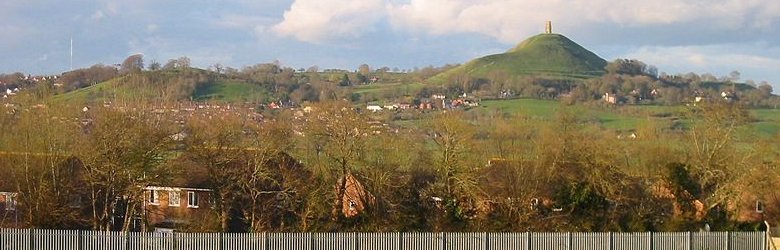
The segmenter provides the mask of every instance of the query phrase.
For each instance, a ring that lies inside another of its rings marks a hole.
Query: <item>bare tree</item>
[[[120,67],[120,73],[123,74],[140,72],[144,67],[143,55],[141,54],[135,54],[127,57],[122,63]]]
[[[93,127],[80,139],[83,143],[78,144],[78,148],[75,154],[84,162],[84,180],[91,194],[92,226],[94,230],[128,229],[135,210],[143,199],[143,189],[146,185],[163,183],[169,176],[170,170],[163,163],[172,146],[171,142],[169,126],[166,121],[142,111],[138,112],[110,110],[106,109],[93,109],[94,113]],[[126,220],[120,222],[114,221],[115,211],[122,211],[125,207],[123,216]]]

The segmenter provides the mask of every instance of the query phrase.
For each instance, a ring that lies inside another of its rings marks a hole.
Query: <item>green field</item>
[[[490,100],[481,102],[479,107],[471,110],[470,112],[499,112],[507,114],[526,116],[535,119],[553,119],[556,113],[563,110],[568,110],[580,116],[582,120],[589,122],[596,123],[605,128],[625,131],[635,129],[643,122],[651,121],[663,124],[672,124],[672,120],[676,120],[682,127],[691,122],[679,117],[685,106],[664,106],[648,105],[600,107],[576,106],[566,106],[557,101],[532,99],[510,99],[508,100]],[[752,109],[751,113],[756,120],[742,128],[741,134],[745,136],[754,135],[763,138],[778,136],[780,132],[780,109]]]
[[[557,112],[564,110],[571,111],[585,121],[597,123],[606,128],[612,129],[625,130],[635,129],[638,122],[647,118],[636,116],[622,115],[614,112],[581,106],[566,106],[561,104],[557,101],[532,99],[513,99],[509,100],[492,100],[481,102],[479,108],[475,109],[481,112],[500,112],[515,115],[521,115],[536,119],[553,119]]]
[[[753,130],[761,136],[777,136],[780,132],[780,109],[756,109],[751,111],[755,117],[757,121],[752,123]]]
[[[225,80],[218,80],[215,82],[206,84],[196,89],[193,95],[193,100],[216,100],[228,102],[262,102],[269,98],[267,91],[261,86],[256,84],[251,84],[243,82],[233,82]]]
[[[378,94],[392,92],[401,92],[405,95],[410,95],[417,91],[426,85],[419,83],[386,83],[384,84],[380,84],[360,85],[352,87],[353,93],[362,94],[373,93]]]

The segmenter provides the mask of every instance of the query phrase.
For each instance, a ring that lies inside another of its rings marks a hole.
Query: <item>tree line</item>
[[[248,119],[243,114],[209,118],[197,115],[181,122],[136,104],[121,108],[96,107],[87,111],[71,106],[40,108],[30,107],[0,116],[0,137],[2,188],[19,193],[19,208],[24,226],[39,228],[88,228],[98,230],[127,230],[132,215],[142,213],[143,187],[150,185],[199,187],[213,190],[210,215],[181,226],[180,230],[206,232],[319,231],[661,231],[694,230],[707,224],[715,230],[756,229],[757,214],[750,212],[757,201],[765,207],[764,219],[776,220],[780,201],[773,191],[777,189],[777,138],[762,139],[744,138],[738,131],[750,117],[739,103],[714,102],[692,107],[686,113],[691,122],[686,129],[676,130],[648,121],[638,126],[635,139],[618,139],[614,131],[605,130],[566,108],[550,120],[500,113],[479,114],[457,111],[427,114],[414,125],[384,124],[380,117],[357,110],[347,101],[318,102],[309,112],[284,111],[270,114],[261,121]],[[362,209],[357,215],[344,213],[344,198],[351,192],[345,183],[357,181],[364,190],[360,202]]]

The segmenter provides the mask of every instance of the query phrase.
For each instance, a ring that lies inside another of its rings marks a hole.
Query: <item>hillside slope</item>
[[[513,76],[524,76],[528,75],[551,78],[561,78],[565,79],[574,78],[581,79],[599,76],[603,74],[607,61],[564,36],[559,34],[539,34],[525,40],[515,47],[505,53],[485,56],[471,61],[452,70],[445,72],[434,78],[441,81],[451,76],[462,74],[479,78],[488,78],[490,74],[499,72]]]
[[[205,101],[209,100],[231,102],[253,102],[264,101],[269,98],[269,94],[263,86],[239,80],[229,79],[213,73],[197,69],[144,72],[119,77],[87,87],[56,95],[51,99],[56,103],[91,103],[109,100],[131,100],[165,102],[192,100]]]

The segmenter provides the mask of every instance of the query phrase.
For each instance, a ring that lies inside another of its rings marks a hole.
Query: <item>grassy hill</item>
[[[434,77],[433,82],[446,80],[448,77],[460,74],[464,74],[474,77],[487,78],[492,72],[502,72],[511,76],[535,76],[559,79],[582,79],[603,75],[607,61],[564,36],[559,34],[540,34],[527,39],[506,53],[491,55],[475,59],[463,65]]]
[[[229,102],[252,102],[263,101],[269,98],[269,94],[266,89],[261,86],[256,84],[252,84],[240,81],[233,81],[225,79],[220,79],[198,87],[192,95],[192,99],[201,101],[206,100],[215,100]]]
[[[228,79],[213,73],[196,69],[150,72],[144,72],[134,75],[126,75],[90,86],[53,96],[53,103],[91,103],[106,100],[119,100],[170,101],[177,101],[192,100],[205,101],[209,100],[229,102],[251,102],[264,101],[270,97],[267,91],[263,86],[239,80]]]

